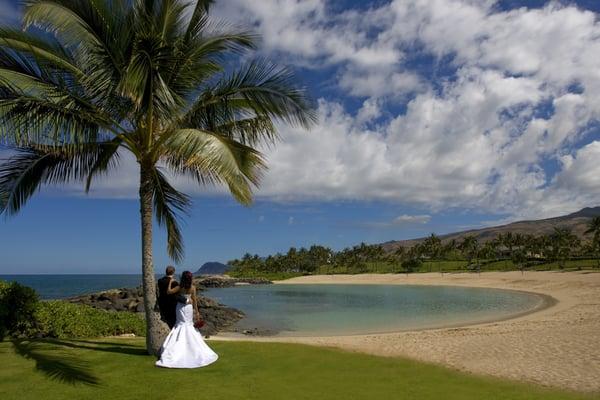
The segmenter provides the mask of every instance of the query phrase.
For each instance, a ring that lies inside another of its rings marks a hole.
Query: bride
[[[204,341],[201,334],[194,326],[194,316],[200,317],[197,305],[196,293],[196,289],[192,282],[193,276],[191,272],[185,271],[182,275],[179,287],[172,287],[173,281],[172,276],[168,288],[168,294],[177,294],[184,295],[187,299],[187,303],[178,302],[176,306],[176,321],[175,325],[166,338],[161,349],[161,357],[156,363],[157,366],[171,368],[194,368],[206,366],[214,362],[218,359],[218,355],[212,351]]]

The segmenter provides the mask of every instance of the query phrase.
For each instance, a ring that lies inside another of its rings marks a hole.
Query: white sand
[[[225,334],[213,338],[219,340],[248,340],[289,342],[328,346],[383,356],[402,356],[422,361],[443,364],[463,371],[525,381],[550,386],[588,392],[600,392],[600,273],[570,272],[524,272],[486,272],[481,274],[469,273],[446,274],[432,273],[403,275],[399,274],[325,275],[300,277],[280,282],[288,284],[317,284],[324,283],[448,285],[513,289],[538,293],[553,297],[558,302],[548,308],[513,319],[464,327],[380,334],[326,337],[235,337]]]

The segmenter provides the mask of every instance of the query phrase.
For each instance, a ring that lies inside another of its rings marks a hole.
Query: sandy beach
[[[486,272],[479,275],[474,273],[439,274],[435,273],[413,274],[374,274],[305,276],[280,282],[288,284],[322,284],[326,283],[367,284],[453,285],[458,286],[484,287],[519,290],[543,294],[557,300],[547,308],[512,319],[462,327],[378,334],[326,337],[247,337],[237,338],[224,334],[212,338],[218,340],[246,340],[292,342],[335,347],[382,356],[400,356],[422,361],[440,364],[471,373],[514,379],[549,386],[585,392],[600,392],[600,273],[580,272]]]

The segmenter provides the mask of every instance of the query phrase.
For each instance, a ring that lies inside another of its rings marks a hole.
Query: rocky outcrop
[[[141,288],[124,288],[122,289],[116,289],[80,296],[72,297],[64,300],[69,302],[88,305],[95,308],[118,312],[127,312],[144,313],[144,308]],[[198,293],[198,305],[201,314],[206,323],[201,330],[204,336],[212,335],[232,325],[245,316],[242,311],[223,305]]]
[[[266,279],[262,278],[233,278],[226,275],[212,275],[210,276],[204,276],[194,279],[194,283],[199,290],[202,290],[206,288],[217,288],[232,287],[237,285],[248,284],[258,285],[259,284],[272,284],[272,282]]]

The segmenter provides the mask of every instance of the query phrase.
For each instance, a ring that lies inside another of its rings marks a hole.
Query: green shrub
[[[420,269],[422,265],[422,261],[419,259],[415,258],[411,258],[402,262],[402,267],[405,272],[408,273],[416,272]]]
[[[35,314],[37,336],[63,338],[74,338],[97,337],[133,333],[139,336],[145,335],[145,324],[143,318],[136,314],[124,312],[112,312],[96,309],[86,305],[74,304],[61,301],[46,301],[40,302]]]
[[[7,335],[13,337],[25,336],[29,335],[34,326],[34,314],[38,305],[38,295],[33,289],[15,282],[4,282],[0,281],[0,340],[3,340]]]
[[[125,312],[112,312],[95,309],[89,306],[70,303],[63,301],[39,301],[37,293],[33,289],[14,282],[9,283],[0,281],[0,341],[6,336],[17,337],[39,337],[74,338],[97,337],[133,333],[139,336],[145,335],[145,324],[143,318],[136,314]]]

